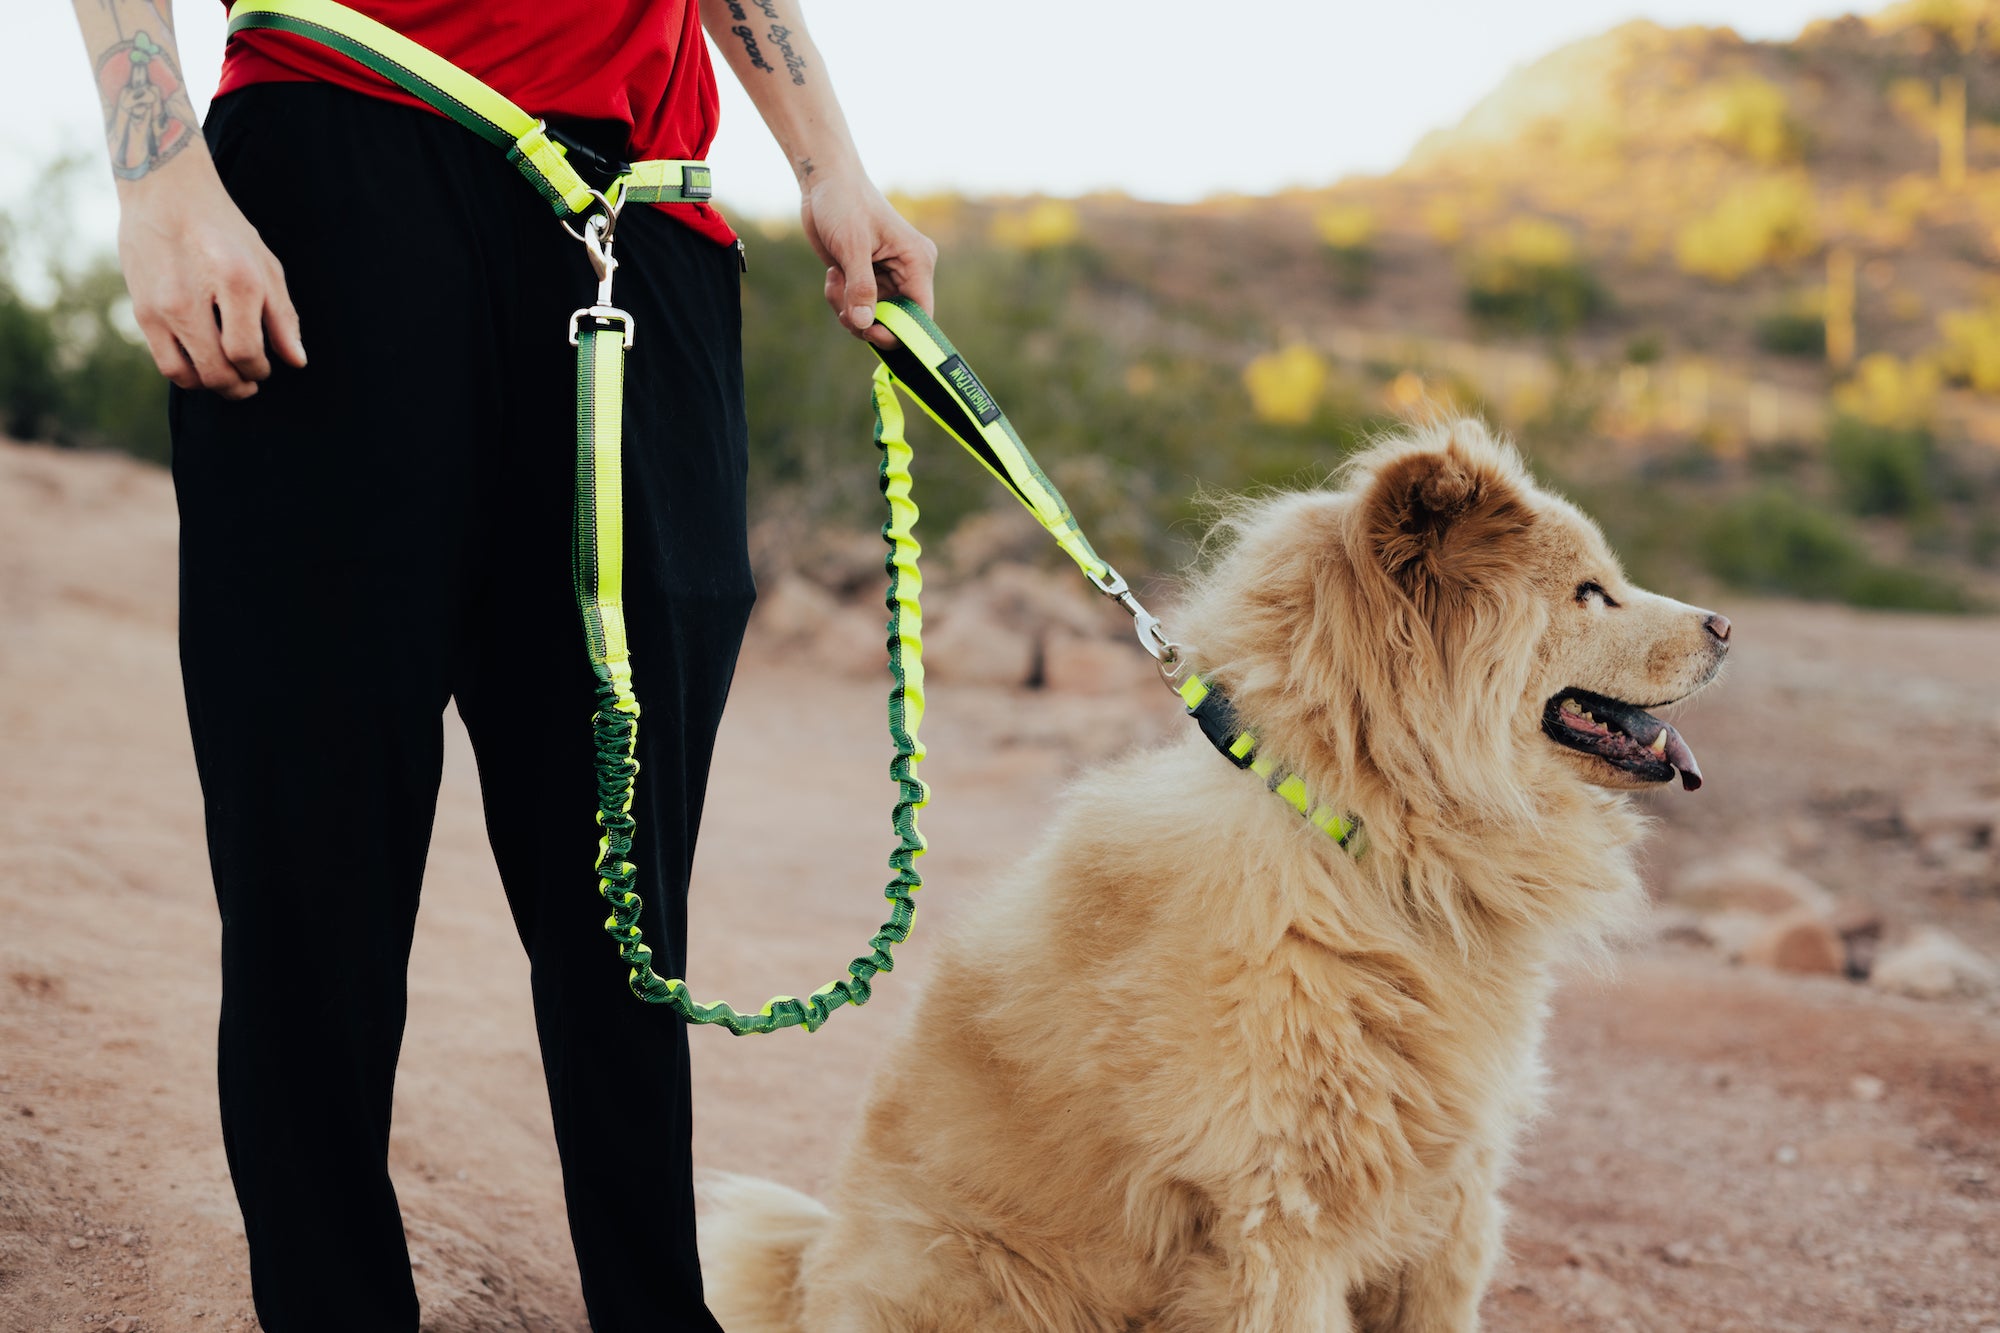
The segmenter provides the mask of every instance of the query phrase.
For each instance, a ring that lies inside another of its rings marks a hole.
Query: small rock
[[[1740,961],[1748,947],[1767,928],[1768,918],[1761,914],[1741,911],[1725,911],[1698,917],[1698,928],[1701,937],[1730,961]]]
[[[1819,915],[1807,909],[1796,909],[1772,920],[1743,950],[1743,962],[1787,973],[1836,976],[1843,974],[1846,967],[1846,952],[1840,939]]]
[[[888,680],[887,611],[879,608],[872,611],[843,607],[833,616],[800,657],[801,662],[815,669],[851,678]]]
[[[128,1231],[121,1234],[119,1238],[120,1244],[128,1247],[137,1243],[138,1235],[136,1232]]]
[[[73,1236],[68,1239],[68,1248],[73,1251],[78,1251],[87,1247],[89,1242],[84,1236]]]
[[[1962,790],[1930,790],[1911,794],[1905,798],[1900,811],[1900,819],[1904,829],[1926,849],[1965,846],[1992,839],[2000,824],[2000,799],[1976,795]]]
[[[1148,654],[1134,641],[1082,637],[1063,631],[1052,632],[1044,642],[1042,679],[1044,687],[1054,692],[1090,695],[1105,695],[1144,690],[1156,677],[1156,670]]]
[[[1026,685],[1036,671],[1035,641],[1027,634],[1002,623],[990,601],[980,594],[969,594],[944,608],[934,624],[927,619],[923,635],[923,653],[926,672],[942,682],[1011,687]]]
[[[747,634],[762,648],[775,649],[804,647],[820,634],[838,610],[839,604],[825,589],[796,574],[785,574],[769,587],[760,590]]]
[[[1852,979],[1865,980],[1872,970],[1885,929],[1885,920],[1881,913],[1867,903],[1851,900],[1836,907],[1828,918],[1828,924],[1841,939],[1846,958],[1846,974]]]
[[[2000,984],[2000,973],[1990,961],[1945,931],[1927,927],[1914,930],[1906,940],[1883,949],[1869,977],[1870,984],[1892,993],[1925,999],[1982,996]]]
[[[1817,883],[1770,856],[1756,852],[1743,852],[1696,864],[1677,879],[1669,895],[1675,901],[1702,913],[1748,913],[1760,915],[1778,915],[1804,909],[1825,916],[1832,908],[1830,896]]]
[[[136,1321],[130,1316],[121,1315],[110,1321],[106,1326],[108,1333],[133,1333],[137,1326]]]
[[[1689,1241],[1682,1240],[1671,1243],[1664,1247],[1663,1256],[1669,1264],[1679,1267],[1689,1267],[1694,1260],[1695,1248]]]
[[[1778,1147],[1774,1155],[1774,1159],[1777,1164],[1787,1166],[1794,1165],[1799,1161],[1800,1153],[1796,1146],[1789,1144],[1785,1144]]]
[[[1876,1102],[1882,1099],[1886,1091],[1886,1085],[1882,1079],[1869,1075],[1862,1074],[1852,1078],[1849,1085],[1851,1093],[1857,1100],[1865,1102]]]

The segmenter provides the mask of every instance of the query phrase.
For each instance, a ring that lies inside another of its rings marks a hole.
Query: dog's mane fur
[[[1502,645],[1536,640],[1548,612],[1519,574],[1548,505],[1587,525],[1573,507],[1535,488],[1517,451],[1471,420],[1429,423],[1376,441],[1341,468],[1324,489],[1277,493],[1227,504],[1206,545],[1203,566],[1186,579],[1174,630],[1187,641],[1190,667],[1220,684],[1261,745],[1304,779],[1315,800],[1358,815],[1369,832],[1368,873],[1387,902],[1446,930],[1468,955],[1503,937],[1467,919],[1468,912],[1525,929],[1542,948],[1559,935],[1573,952],[1589,953],[1630,924],[1636,903],[1626,849],[1644,826],[1623,800],[1569,781],[1536,781],[1551,766],[1546,744],[1515,724],[1532,661]],[[1579,866],[1578,841],[1603,851]],[[1556,855],[1536,856],[1541,844],[1563,844]]]

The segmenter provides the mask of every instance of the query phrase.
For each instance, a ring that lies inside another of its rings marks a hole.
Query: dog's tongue
[[[1615,720],[1618,727],[1635,742],[1651,749],[1665,736],[1664,757],[1679,773],[1685,790],[1692,791],[1699,788],[1703,781],[1696,759],[1685,741],[1671,724],[1635,707],[1613,704],[1609,707],[1599,703],[1598,711]]]
[[[1702,785],[1703,779],[1694,755],[1672,724],[1661,721],[1666,737],[1666,758],[1679,771],[1685,791],[1694,791]]]

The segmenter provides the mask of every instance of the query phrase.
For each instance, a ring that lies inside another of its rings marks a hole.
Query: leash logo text
[[[955,354],[938,367],[937,373],[951,385],[982,425],[989,425],[1000,417],[1001,410],[974,373],[957,354]]]

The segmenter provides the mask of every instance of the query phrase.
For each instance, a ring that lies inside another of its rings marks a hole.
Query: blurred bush
[[[1827,344],[1825,316],[1818,301],[1794,298],[1761,315],[1754,326],[1754,338],[1759,347],[1774,354],[1818,359],[1825,357]]]
[[[1543,219],[1523,218],[1512,221],[1499,235],[1479,245],[1467,265],[1465,298],[1468,312],[1489,328],[1554,336],[1570,332],[1608,307],[1608,297],[1590,269],[1579,257],[1573,235],[1561,225]]]
[[[1937,366],[1925,357],[1903,360],[1890,353],[1874,353],[1860,361],[1852,378],[1834,388],[1834,403],[1839,412],[1883,428],[1927,429],[1933,418],[1941,378]]]
[[[1977,600],[1954,580],[1914,568],[1878,562],[1838,517],[1812,505],[1790,490],[1775,486],[1721,503],[1709,515],[1698,550],[1708,571],[1729,584],[1750,591],[1845,602],[1863,607],[1952,612],[1980,609]]]
[[[1330,377],[1330,369],[1324,358],[1310,347],[1295,343],[1278,351],[1257,356],[1244,369],[1243,382],[1254,413],[1259,420],[1269,423],[1297,425],[1310,421],[1317,410]]]
[[[1801,175],[1781,175],[1740,183],[1723,196],[1712,212],[1683,226],[1674,244],[1676,259],[1683,272],[1731,284],[1760,267],[1791,262],[1811,255],[1820,245],[1811,183]]]
[[[1827,459],[1844,503],[1851,512],[1863,516],[1921,517],[1935,511],[1942,490],[1939,457],[1931,432],[1920,427],[1886,426],[1852,416],[1838,415],[1827,439]]]
[[[1321,209],[1314,218],[1315,230],[1326,246],[1333,262],[1338,290],[1342,297],[1351,300],[1365,296],[1372,287],[1375,256],[1373,244],[1376,231],[1376,218],[1372,209],[1359,204],[1340,204]]]
[[[1009,209],[996,214],[991,222],[990,235],[994,243],[1008,248],[1030,250],[1058,247],[1075,243],[1081,235],[1080,220],[1074,205],[1066,200],[1043,198],[1023,208]]]
[[[15,287],[0,249],[0,428],[15,438],[51,440],[63,444],[115,447],[158,463],[167,460],[166,385],[143,345],[124,330],[130,314],[124,284],[114,260],[100,256],[81,269],[55,272],[53,300],[32,303]]]
[[[1945,312],[1938,320],[1944,341],[1937,352],[1939,368],[1953,383],[1966,385],[1984,393],[2000,393],[2000,305],[1988,305],[1981,308]]]
[[[1778,86],[1753,74],[1743,74],[1715,89],[1706,97],[1701,113],[1703,131],[1711,139],[1766,167],[1798,162],[1804,155],[1807,143],[1804,128],[1792,117],[1787,96]]]

